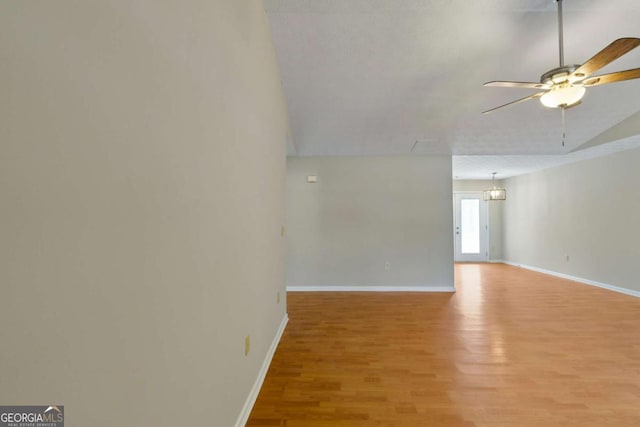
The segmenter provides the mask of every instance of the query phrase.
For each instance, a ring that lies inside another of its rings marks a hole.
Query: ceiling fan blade
[[[483,112],[482,114],[486,114],[494,111],[498,109],[512,105],[518,103],[532,99],[538,98],[542,96],[542,95],[546,93],[546,91],[542,91],[544,92],[539,92],[529,96],[522,98],[516,100],[500,106],[494,108]]]
[[[532,82],[525,82],[503,81],[492,81],[490,82],[484,83],[484,86],[493,87],[523,88],[540,89],[548,88],[548,86],[544,84],[540,83]]]
[[[640,78],[640,68],[636,68],[612,73],[588,78],[583,81],[581,85],[588,87],[611,83],[639,78]]]
[[[603,49],[583,64],[577,69],[570,74],[569,79],[571,81],[579,81],[590,76],[597,71],[621,56],[625,54],[640,45],[640,38],[621,38],[616,40]]]

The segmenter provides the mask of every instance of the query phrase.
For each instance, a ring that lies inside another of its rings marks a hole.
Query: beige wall
[[[7,404],[64,404],[69,426],[233,426],[285,313],[284,303],[275,303],[284,281],[284,245],[279,230],[284,221],[285,148],[287,116],[268,25],[261,2],[219,1],[172,2],[136,1],[55,1],[0,1],[0,226],[0,402]],[[244,357],[244,336],[252,335],[252,353]]]
[[[506,260],[640,292],[640,283],[638,279],[638,260],[640,256],[640,228],[638,220],[640,208],[640,148],[542,171],[505,180],[509,196],[504,206],[504,256]]]
[[[360,158],[352,157],[314,158],[289,158],[287,166],[287,227],[286,250],[287,259],[286,282],[288,286],[421,286],[440,287],[453,285],[452,199],[451,176],[451,157],[435,157]],[[306,177],[312,174],[318,176],[318,184],[307,184]],[[390,269],[385,271],[385,262],[390,262]]]
[[[502,260],[503,254],[502,248],[503,244],[502,230],[503,224],[503,208],[505,201],[493,201],[488,202],[489,226],[489,260]],[[453,192],[474,192],[483,191],[490,188],[494,185],[504,189],[505,182],[501,180],[495,180],[495,182],[491,180],[453,180]],[[509,192],[507,189],[507,194],[509,197]]]

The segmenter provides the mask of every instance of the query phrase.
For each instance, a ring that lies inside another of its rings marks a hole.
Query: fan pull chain
[[[565,108],[563,107],[561,108],[562,112],[562,147],[566,146],[565,145],[566,130],[565,123]]]

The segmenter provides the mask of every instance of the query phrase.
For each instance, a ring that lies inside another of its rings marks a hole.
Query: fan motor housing
[[[543,74],[540,78],[541,83],[547,85],[551,85],[560,83],[568,81],[568,76],[573,72],[581,66],[573,63],[573,65],[568,65],[552,69]],[[577,75],[577,77],[585,77],[583,76]]]

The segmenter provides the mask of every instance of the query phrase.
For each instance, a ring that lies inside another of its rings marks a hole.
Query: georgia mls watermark
[[[0,406],[0,427],[64,427],[64,406],[60,405],[40,406]]]

